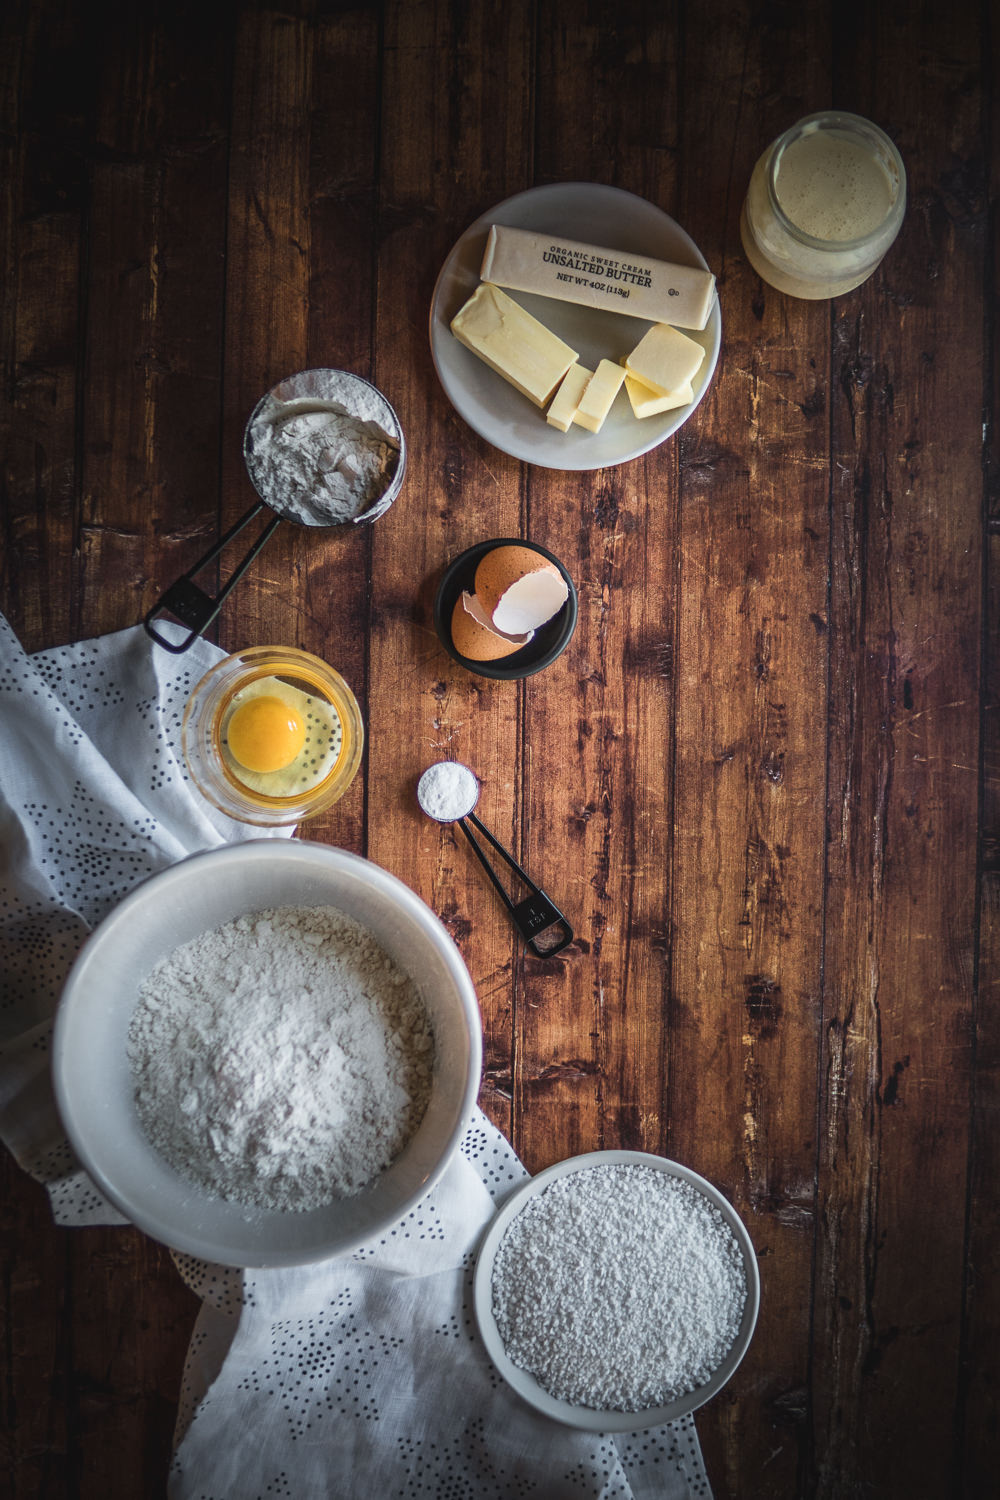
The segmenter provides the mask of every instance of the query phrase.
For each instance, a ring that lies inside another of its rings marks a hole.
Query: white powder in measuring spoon
[[[281,401],[273,392],[263,399],[248,425],[245,448],[248,471],[258,493],[283,517],[308,525],[332,525],[359,518],[379,501],[390,485],[400,458],[400,440],[386,429],[391,413],[379,393],[355,377],[330,372],[324,383],[324,396],[303,396]]]
[[[689,1183],[644,1166],[623,1164],[585,1168],[554,1180],[514,1218],[496,1250],[492,1280],[493,1312],[508,1357],[558,1399],[600,1410],[633,1411],[664,1405],[704,1384],[725,1358],[738,1334],[748,1289],[739,1245],[719,1210]]]
[[[282,907],[235,919],[175,949],[143,983],[129,1029],[128,1048],[139,1118],[152,1144],[180,1174],[218,1197],[259,1209],[305,1211],[360,1191],[398,1155],[420,1122],[429,1097],[434,1051],[431,1022],[415,985],[364,927],[333,907]]]
[[[461,763],[444,761],[428,767],[421,776],[417,788],[417,799],[422,810],[432,819],[443,822],[452,822],[470,813],[478,801],[479,785],[473,772]]]

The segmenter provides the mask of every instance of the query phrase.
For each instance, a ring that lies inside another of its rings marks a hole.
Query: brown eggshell
[[[461,594],[455,603],[450,624],[452,642],[459,653],[470,660],[487,662],[500,659],[518,651],[528,638],[512,639],[493,631],[474,617],[466,606],[466,600],[472,601],[473,595]]]
[[[512,544],[495,548],[484,555],[477,566],[474,581],[474,589],[487,617],[491,618],[503,594],[517,581],[530,573],[546,571],[561,577],[557,568],[545,558],[529,548]]]

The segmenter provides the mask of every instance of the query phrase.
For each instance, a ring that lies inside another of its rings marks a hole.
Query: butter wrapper
[[[715,299],[715,275],[702,269],[670,263],[638,254],[603,248],[558,235],[548,235],[495,224],[490,229],[480,274],[482,280],[507,289],[538,294],[591,307],[608,309],[644,319],[699,331],[705,328]]]

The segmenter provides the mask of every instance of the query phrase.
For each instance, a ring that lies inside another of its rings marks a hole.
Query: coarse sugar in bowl
[[[364,729],[359,706],[348,684],[334,669],[312,654],[291,647],[261,646],[234,653],[216,664],[195,687],[186,705],[181,732],[182,750],[189,773],[202,795],[216,808],[237,820],[265,827],[287,826],[322,812],[345,794],[358,772],[364,748]]]

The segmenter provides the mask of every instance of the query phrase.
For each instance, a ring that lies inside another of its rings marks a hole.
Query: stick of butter
[[[600,430],[623,383],[626,373],[622,366],[603,358],[599,363],[593,377],[588,383],[580,400],[573,421],[594,433]]]
[[[715,276],[706,270],[653,259],[642,254],[603,248],[557,234],[549,235],[493,224],[490,229],[480,274],[483,280],[506,288],[539,294],[592,307],[604,308],[649,320],[697,330],[705,329],[715,298]]]
[[[580,400],[594,373],[577,362],[573,364],[567,372],[547,410],[546,417],[547,422],[564,432],[568,431],[576,415]]]
[[[661,397],[677,393],[683,387],[689,384],[704,360],[705,350],[701,345],[667,324],[659,323],[650,328],[633,351],[624,359],[627,373],[639,379]]]
[[[543,408],[579,355],[498,287],[481,282],[476,290],[451,321],[450,328],[455,337],[538,406]]]

